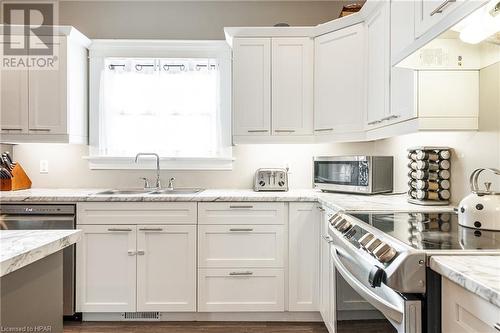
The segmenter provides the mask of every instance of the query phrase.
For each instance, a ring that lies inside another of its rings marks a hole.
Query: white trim
[[[180,157],[175,158],[160,157],[160,169],[165,170],[232,170],[232,165],[235,160],[234,158],[217,157],[199,158]],[[151,158],[142,158],[135,164],[135,157],[92,156],[84,156],[82,158],[88,161],[90,169],[95,170],[152,170],[156,169],[156,161]]]
[[[89,134],[90,156],[84,158],[88,160],[90,169],[152,169],[151,165],[136,165],[131,157],[99,156],[99,148],[100,110],[99,106],[100,80],[100,75],[106,57],[117,57],[198,58],[214,58],[218,60],[221,80],[220,99],[220,125],[222,129],[221,138],[220,156],[187,158],[181,157],[162,157],[161,168],[172,170],[231,170],[233,161],[232,154],[231,111],[231,50],[225,41],[217,40],[190,41],[182,40],[130,40],[98,39],[92,41],[89,51],[90,72],[89,77]]]

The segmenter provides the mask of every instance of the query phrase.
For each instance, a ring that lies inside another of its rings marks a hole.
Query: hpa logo
[[[3,51],[2,68],[17,68],[36,67],[42,69],[52,69],[58,56],[55,54],[57,42],[57,36],[54,32],[54,26],[56,25],[57,11],[57,3],[53,1],[39,1],[33,0],[29,2],[19,1],[2,1],[1,5],[2,13],[1,17],[3,25]]]

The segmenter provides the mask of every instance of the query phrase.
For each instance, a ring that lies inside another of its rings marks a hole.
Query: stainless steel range
[[[411,213],[405,212],[390,213],[380,212],[352,213],[338,212],[329,218],[329,233],[331,246],[331,256],[337,270],[350,286],[384,315],[400,333],[441,332],[441,276],[428,268],[428,262],[431,255],[483,254],[500,253],[500,232],[471,229],[459,226],[456,213],[448,211]]]

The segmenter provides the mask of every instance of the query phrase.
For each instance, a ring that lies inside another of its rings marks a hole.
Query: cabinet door
[[[360,130],[363,126],[363,119],[366,102],[365,73],[365,52],[364,31],[362,23],[315,38],[315,64],[314,95],[314,126],[315,134],[330,134],[334,131],[341,131]]]
[[[274,135],[311,135],[313,123],[313,102],[312,98],[313,86],[313,44],[311,38],[272,38],[272,127]]]
[[[271,38],[234,38],[233,43],[233,123],[234,135],[270,135],[271,125]]]
[[[1,73],[0,114],[1,133],[27,133],[28,125],[28,70],[14,69],[10,70],[2,69]]]
[[[391,66],[390,95],[390,121],[403,121],[416,117],[416,72],[410,69],[399,68]],[[414,2],[403,0],[392,0],[390,17],[391,19],[391,58],[400,53],[414,41],[415,37],[414,20],[415,16],[414,11]]]
[[[389,3],[382,2],[374,13],[367,21],[368,57],[368,93],[367,116],[367,125],[371,126],[376,125],[380,125],[384,118],[388,117],[389,111],[389,96],[390,58],[390,8]]]
[[[434,25],[443,19],[450,13],[460,6],[465,0],[418,0],[414,2],[415,6],[415,23],[416,37],[420,37]]]
[[[318,301],[319,293],[319,256],[320,213],[316,204],[312,203],[289,203],[289,262],[288,269],[289,287],[288,291],[289,311],[318,311],[319,307]]]
[[[167,312],[196,311],[196,225],[142,225],[137,227],[137,311],[162,311]]]
[[[76,251],[77,255],[76,268],[76,311],[81,312],[136,312],[136,227],[128,225],[78,225],[78,229],[82,229],[83,235],[82,240],[77,245]]]
[[[67,75],[66,38],[57,38],[54,48],[58,58],[56,69],[38,69],[34,68],[29,70],[29,132],[35,134],[67,134]]]

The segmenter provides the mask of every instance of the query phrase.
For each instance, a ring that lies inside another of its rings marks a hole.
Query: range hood
[[[469,15],[450,27],[434,39],[424,45],[395,65],[395,67],[407,68],[417,70],[480,70],[500,61],[500,0],[492,0],[476,10]]]

